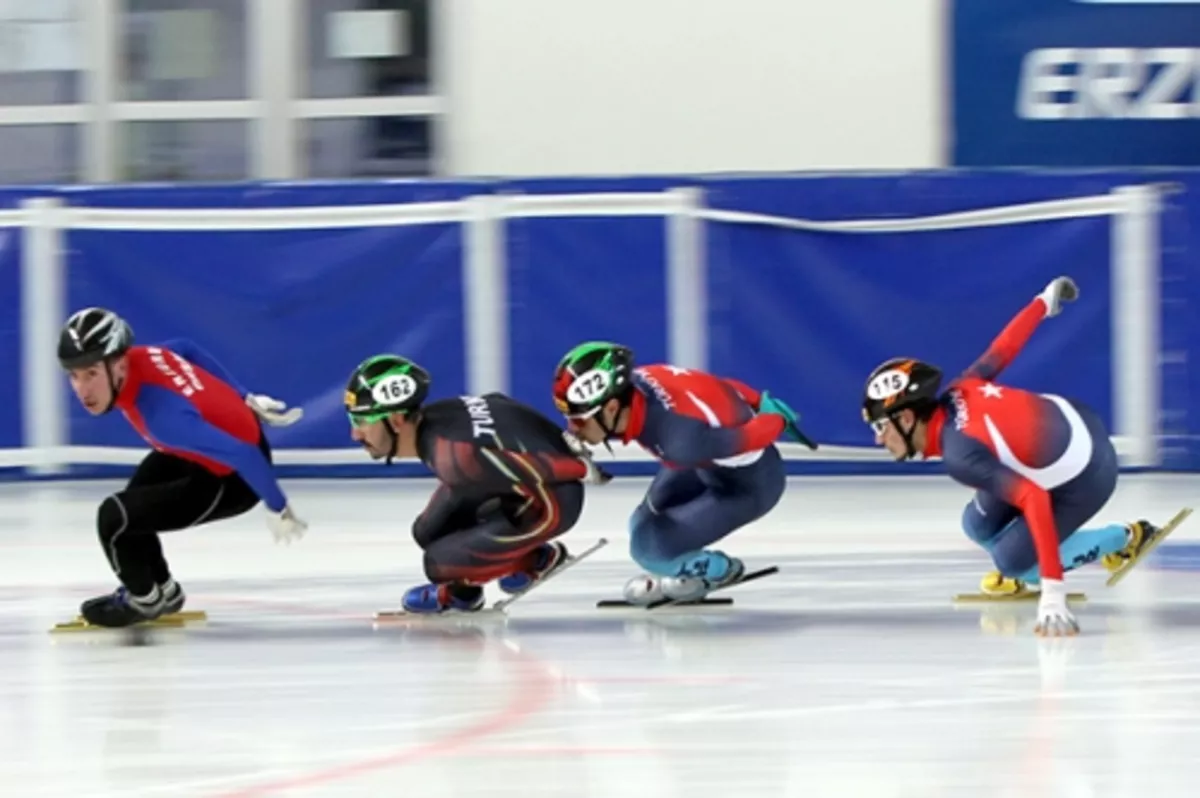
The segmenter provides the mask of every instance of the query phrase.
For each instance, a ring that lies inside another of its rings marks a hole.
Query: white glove
[[[276,543],[284,542],[290,545],[291,541],[300,539],[307,529],[307,523],[297,517],[289,505],[277,513],[268,510],[267,525],[275,539]]]
[[[1035,635],[1046,637],[1072,636],[1080,633],[1079,625],[1067,605],[1067,592],[1065,584],[1062,580],[1054,580],[1042,579],[1038,610],[1038,621],[1034,628]]]
[[[287,405],[281,401],[265,395],[247,394],[244,401],[255,413],[260,419],[273,426],[289,426],[300,420],[304,414],[302,408],[296,408],[286,409]]]
[[[1063,303],[1072,302],[1078,297],[1079,293],[1077,286],[1070,278],[1065,276],[1053,279],[1039,296],[1047,306],[1046,319],[1060,314]]]
[[[563,431],[564,440],[585,466],[587,473],[582,481],[586,483],[600,485],[608,483],[613,477],[594,463],[591,452],[586,448],[585,444],[569,431]]]

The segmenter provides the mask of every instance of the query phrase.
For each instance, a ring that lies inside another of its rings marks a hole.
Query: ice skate
[[[476,612],[484,609],[485,603],[483,588],[476,585],[454,584],[447,583],[439,585],[431,584],[422,585],[412,588],[405,593],[402,602],[404,613],[413,614],[438,614],[448,612]]]
[[[1011,577],[1006,577],[998,571],[993,571],[988,573],[981,579],[980,586],[981,593],[992,598],[1013,599],[1037,595],[1038,591],[1033,590],[1021,580]]]
[[[126,588],[122,587],[110,594],[85,601],[81,606],[80,611],[83,621],[90,626],[110,628],[122,628],[134,625],[158,620],[169,612],[169,604],[157,585],[148,597],[138,598],[131,596]]]
[[[730,598],[708,598],[703,589],[689,583],[694,578],[684,577],[661,577],[650,575],[642,575],[629,580],[624,587],[622,600],[603,600],[597,603],[598,607],[604,608],[619,607],[646,607],[661,601],[673,601],[675,605],[698,606],[728,606],[734,602]],[[685,600],[683,597],[700,593],[700,598]]]
[[[120,622],[123,611],[116,608],[117,594],[125,596],[120,601],[128,602],[128,591],[122,588],[114,593],[87,600],[81,605],[80,614],[70,621],[54,625],[53,632],[81,631],[132,626],[178,627],[190,622],[208,620],[205,611],[183,611],[186,596],[180,585],[172,580],[164,586],[159,586],[161,608],[156,604],[150,613],[140,611],[141,602],[132,602],[135,613],[129,623]],[[105,618],[110,622],[102,622]]]
[[[980,580],[980,593],[957,594],[953,599],[958,603],[983,603],[1031,601],[1036,600],[1040,597],[1040,590],[1019,579],[1005,576],[998,571],[990,571]],[[1068,601],[1086,601],[1086,595],[1082,593],[1071,593],[1067,597]]]
[[[501,590],[510,595],[515,595],[527,590],[536,582],[548,576],[568,562],[570,556],[567,547],[561,542],[554,541],[543,544],[526,555],[517,571],[500,579],[497,584]]]
[[[1139,520],[1127,525],[1128,539],[1126,546],[1118,552],[1106,555],[1101,560],[1102,566],[1112,574],[1106,584],[1110,587],[1118,583],[1135,565],[1155,548],[1191,514],[1192,508],[1184,508],[1162,527],[1158,527],[1146,520]]]

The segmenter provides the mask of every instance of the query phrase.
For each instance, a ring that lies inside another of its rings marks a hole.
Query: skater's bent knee
[[[630,556],[637,565],[649,573],[657,575],[672,575],[671,565],[674,558],[663,551],[659,543],[659,535],[653,524],[631,524],[630,547]]]
[[[101,502],[97,512],[97,530],[102,539],[109,540],[123,532],[128,523],[128,518],[126,510],[119,497],[115,495],[110,495]]]
[[[1036,553],[1031,547],[1028,551],[1023,547],[1017,547],[999,546],[992,551],[993,562],[997,569],[1003,576],[1012,578],[1019,577],[1038,563]]]

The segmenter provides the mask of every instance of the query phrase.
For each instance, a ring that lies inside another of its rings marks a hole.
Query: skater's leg
[[[970,539],[990,552],[997,537],[1020,513],[1018,509],[1004,502],[993,495],[979,490],[963,510],[962,519],[963,530]]]
[[[438,539],[454,532],[469,528],[479,522],[479,516],[483,508],[479,500],[454,492],[444,484],[439,484],[424,510],[413,523],[412,532],[414,540],[422,550],[426,550]],[[493,503],[498,507],[500,502],[496,499]]]
[[[662,468],[655,476],[641,505],[651,513],[658,513],[673,507],[693,501],[705,492],[708,487],[702,478],[699,471],[694,469],[684,469]]]
[[[660,576],[693,576],[719,583],[737,563],[722,552],[704,550],[710,545],[766,514],[778,503],[787,481],[780,454],[772,447],[753,465],[738,470],[736,475],[716,481],[694,500],[656,513],[638,511],[631,520],[631,554],[634,560],[649,573]]]
[[[239,476],[218,477],[196,464],[154,451],[145,459],[126,488],[102,501],[97,513],[97,524],[99,539],[113,570],[132,596],[139,597],[151,595],[158,586],[170,586],[171,577],[157,533],[178,530],[240,515],[258,504],[259,498]]]
[[[1116,454],[1107,436],[1093,433],[1094,448],[1092,460],[1084,472],[1067,484],[1050,492],[1056,527],[1060,538],[1060,556],[1064,569],[1068,571],[1096,561],[1121,550],[1126,544],[1129,530],[1123,523],[1085,529],[1081,528],[1103,508],[1115,490],[1118,477],[1118,463]],[[997,568],[1006,576],[1031,584],[1040,583],[1040,573],[1032,535],[1024,518],[1018,516],[995,540],[992,551]]]
[[[110,564],[123,586],[115,593],[85,601],[81,606],[81,614],[89,623],[105,626],[121,626],[179,611],[185,602],[183,591],[171,576],[158,534],[240,515],[257,504],[260,499],[238,474],[218,477],[197,464],[156,452],[145,458],[126,487],[102,501],[97,513],[98,536]],[[270,455],[264,440],[262,448]]]
[[[536,499],[525,504],[511,517],[506,513],[496,512],[472,527],[442,536],[426,549],[424,559],[425,573],[432,583],[409,591],[404,600],[405,608],[415,612],[434,612],[451,607],[470,610],[482,607],[482,584],[520,572],[537,572],[557,564],[566,551],[554,539],[569,531],[578,521],[583,508],[584,490],[582,483],[573,482],[552,486]]]
[[[584,493],[583,484],[573,482],[556,485],[545,492],[544,497],[528,505],[527,509],[515,518],[511,519],[499,513],[474,526],[440,538],[426,550],[424,559],[426,575],[435,583],[459,581],[482,584],[509,574],[520,565],[523,557],[545,543],[569,531],[577,522],[582,512]]]

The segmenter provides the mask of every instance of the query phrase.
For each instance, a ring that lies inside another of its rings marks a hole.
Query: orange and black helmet
[[[893,358],[876,367],[866,381],[862,408],[865,421],[870,424],[889,418],[905,408],[919,412],[930,409],[937,404],[943,374],[940,369],[928,363],[912,358]]]

